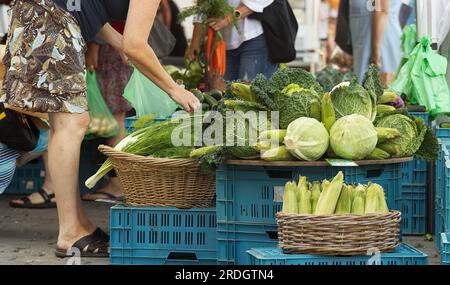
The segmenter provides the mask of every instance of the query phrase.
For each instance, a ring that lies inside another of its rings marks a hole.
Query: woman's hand
[[[232,23],[232,17],[231,15],[227,15],[225,18],[221,19],[212,18],[208,20],[209,27],[210,27],[216,31],[218,31],[227,27]]]
[[[370,61],[371,63],[376,65],[379,68],[381,68],[381,55],[377,52],[372,52],[371,58]]]
[[[192,39],[188,49],[186,53],[186,56],[191,62],[195,60],[198,55],[200,54],[201,50],[200,46],[201,44],[202,31],[202,27],[200,23],[194,23],[194,27],[193,32]]]
[[[183,107],[186,112],[194,112],[198,110],[201,104],[197,97],[190,92],[186,90],[182,87],[180,86],[176,86],[173,90],[174,91],[170,91],[169,95],[172,99]]]
[[[99,51],[100,47],[98,44],[94,43],[90,43],[89,42],[87,51],[85,55],[86,67],[88,70],[92,71],[98,68],[99,56]]]
[[[201,42],[192,40],[187,51],[186,56],[190,62],[194,61],[198,55],[199,55],[201,50],[200,45],[200,43]]]

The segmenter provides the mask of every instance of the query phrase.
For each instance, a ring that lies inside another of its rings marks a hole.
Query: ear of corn
[[[311,103],[311,118],[313,118],[320,122],[321,120],[321,105],[319,101],[317,100],[312,100]]]
[[[314,213],[321,193],[321,183],[317,181],[315,181],[312,183],[311,190],[311,212]]]
[[[365,213],[365,190],[364,186],[360,185],[355,189],[355,196],[353,200],[352,205],[351,213],[361,215]]]
[[[378,98],[378,101],[377,99],[378,104],[383,104],[392,103],[396,102],[396,101],[398,97],[396,93],[394,92],[388,91],[384,91],[383,95]]]
[[[375,148],[370,155],[366,157],[366,159],[373,160],[381,160],[390,158],[391,156],[389,153],[379,148]]]
[[[302,176],[299,181],[298,188],[298,213],[301,214],[312,214],[311,209],[311,192],[308,188],[308,183],[305,176]]]
[[[331,99],[331,95],[330,93],[326,93],[322,98],[322,105],[321,120],[326,129],[329,131],[336,120],[336,117],[333,105]]]
[[[203,147],[196,149],[192,150],[190,154],[190,158],[199,158],[204,156],[210,154],[214,153],[219,147],[220,146],[205,146],[207,147]]]
[[[287,182],[285,186],[283,197],[283,205],[282,212],[286,213],[287,214],[297,214],[298,212],[297,191],[297,187],[295,182]]]
[[[351,203],[350,194],[347,186],[343,186],[341,192],[338,202],[336,207],[335,214],[340,215],[350,214],[351,210]]]
[[[286,148],[284,145],[279,147],[267,150],[261,155],[261,159],[267,161],[283,161],[294,160],[294,158]]]
[[[387,203],[384,190],[379,184],[377,188],[378,194],[379,202],[379,213],[389,213],[389,209]]]
[[[287,133],[287,130],[283,129],[280,129],[276,130],[270,130],[261,132],[258,138],[259,141],[270,141],[277,142],[280,144],[282,144]]]
[[[346,185],[348,191],[350,196],[350,199],[351,203],[352,203],[355,196],[356,189],[355,188],[353,185]]]
[[[250,85],[237,82],[235,82],[231,84],[231,88],[233,95],[240,99],[251,102],[258,102],[257,98],[256,97],[251,90],[251,86]]]
[[[380,127],[376,127],[377,135],[377,142],[378,144],[384,142],[388,140],[394,139],[400,137],[401,135],[400,131],[394,128],[388,128]]]
[[[258,151],[263,151],[270,150],[272,147],[272,143],[269,141],[258,141],[257,143],[252,146],[252,148]]]
[[[316,215],[330,215],[334,213],[338,202],[339,196],[340,196],[343,184],[343,173],[340,171],[333,179],[332,181],[323,185],[323,191],[319,200],[315,212]]]
[[[379,193],[376,184],[369,183],[369,184],[366,190],[365,212],[366,214],[373,213],[378,213],[379,211]]]
[[[396,108],[392,106],[380,104],[378,105],[377,106],[377,114],[386,113],[388,113],[396,110]]]

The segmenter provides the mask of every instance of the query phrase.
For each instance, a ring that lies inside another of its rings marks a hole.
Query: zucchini
[[[198,98],[201,103],[205,102],[204,101],[204,95],[200,90],[196,89],[192,89],[191,92]]]
[[[213,97],[209,94],[207,93],[205,93],[203,94],[204,100],[203,102],[209,104],[211,108],[215,107],[218,103],[218,101]]]
[[[222,98],[222,92],[220,90],[214,89],[209,92],[209,93],[212,97],[218,101],[220,101]]]

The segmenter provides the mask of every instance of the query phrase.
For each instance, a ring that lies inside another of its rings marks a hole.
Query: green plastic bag
[[[137,117],[153,114],[162,117],[168,117],[177,109],[178,105],[171,99],[167,93],[162,90],[144,75],[135,67],[134,71],[125,89],[123,96],[126,100],[128,100],[135,110]]]
[[[413,51],[416,45],[417,32],[417,28],[415,24],[413,24],[405,27],[402,34],[401,41],[401,50],[403,54],[403,57],[399,66],[397,73],[399,73],[404,64],[408,61],[410,55]]]
[[[431,40],[427,37],[423,37],[418,45],[414,48],[407,61],[401,69],[391,87],[395,91],[400,94],[405,94],[410,104],[425,106],[430,114],[433,118],[442,114],[450,114],[450,93],[445,76],[447,68],[447,59],[431,49]]]
[[[90,120],[91,118],[90,124],[88,130],[86,134],[86,139],[91,139],[100,137],[103,138],[108,138],[116,136],[119,132],[119,127],[118,123],[115,119],[105,102],[102,96],[98,83],[95,72],[93,71],[88,71],[86,75],[87,87],[87,98],[89,110]]]

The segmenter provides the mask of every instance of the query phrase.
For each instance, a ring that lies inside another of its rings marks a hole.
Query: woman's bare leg
[[[89,117],[88,113],[78,114],[60,113],[50,114],[50,120],[52,131],[49,141],[49,168],[53,182],[57,205],[59,222],[59,233],[57,246],[62,249],[68,249],[80,238],[90,234],[95,230],[95,226],[87,219],[81,204],[78,188],[78,180],[80,149],[82,141],[89,124]]]

